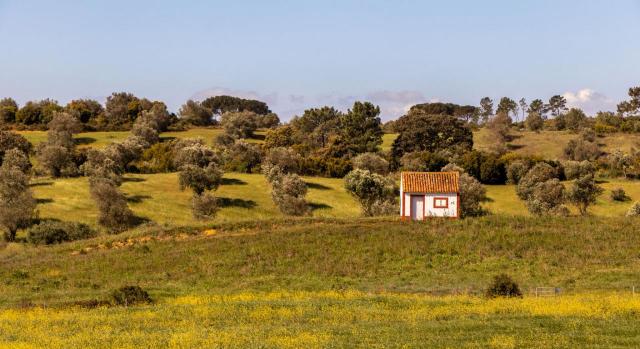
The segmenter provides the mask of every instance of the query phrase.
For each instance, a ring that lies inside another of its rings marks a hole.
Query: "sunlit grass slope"
[[[640,201],[640,182],[620,179],[608,179],[600,182],[600,186],[605,190],[598,198],[596,204],[589,208],[589,212],[593,215],[611,217],[623,217],[634,201]],[[528,215],[524,202],[517,197],[515,185],[492,185],[487,187],[487,195],[490,200],[482,205],[491,212],[497,214],[518,215]],[[631,199],[624,202],[614,201],[610,199],[611,190],[622,187]],[[571,182],[564,182],[566,188],[570,187]],[[577,211],[569,205],[573,213],[577,215]]]
[[[75,135],[76,143],[81,147],[89,147],[102,148],[113,142],[121,142],[129,136],[131,132],[125,131],[112,131],[108,132],[86,132]],[[223,130],[219,128],[194,128],[184,131],[166,132],[161,135],[164,138],[202,138],[210,145],[216,136],[222,134]],[[46,140],[47,136],[46,131],[16,131],[28,139],[32,144],[36,145]],[[257,131],[255,139],[249,139],[247,142],[260,143],[264,137],[265,131]]]
[[[200,225],[192,217],[190,209],[191,191],[180,191],[176,173],[141,175],[127,174],[121,189],[127,195],[130,206],[136,214],[160,224],[172,226],[191,225]],[[216,222],[263,219],[278,217],[282,216],[271,200],[270,190],[263,175],[255,174],[226,173],[222,184],[215,194],[220,200],[221,210],[217,213]],[[54,180],[42,179],[34,181],[32,188],[39,202],[38,208],[41,217],[82,222],[95,225],[97,214],[97,209],[89,194],[87,177]],[[307,198],[313,210],[312,215],[318,217],[355,217],[359,215],[359,206],[343,187],[342,179],[318,178],[305,178],[309,188]]]
[[[543,131],[539,133],[528,131],[510,131],[514,139],[509,143],[509,147],[515,152],[528,155],[536,155],[550,159],[561,159],[563,155],[563,150],[567,143],[572,139],[577,138],[577,134],[566,131]],[[618,150],[629,152],[633,146],[637,148],[640,141],[640,135],[636,134],[616,133],[597,138],[597,142],[605,152],[611,152]],[[474,132],[474,148],[482,150],[490,150],[492,143],[492,137],[490,131],[484,128]]]

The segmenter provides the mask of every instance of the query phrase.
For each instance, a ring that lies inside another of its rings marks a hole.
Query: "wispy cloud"
[[[394,119],[406,113],[411,106],[419,103],[440,101],[436,98],[427,98],[420,91],[410,90],[401,90],[397,91],[387,90],[377,90],[362,94],[353,94],[331,93],[312,95],[269,93],[261,93],[256,91],[224,88],[225,87],[214,87],[192,94],[192,99],[201,100],[211,96],[222,95],[228,95],[261,100],[269,104],[270,108],[279,115],[282,120],[290,120],[293,116],[302,114],[306,109],[325,106],[331,106],[343,111],[349,110],[355,101],[368,101],[380,107],[382,120]]]
[[[574,92],[566,92],[562,95],[566,98],[568,106],[582,109],[588,114],[594,114],[600,111],[606,111],[615,109],[615,101],[603,94],[589,88],[585,88]]]

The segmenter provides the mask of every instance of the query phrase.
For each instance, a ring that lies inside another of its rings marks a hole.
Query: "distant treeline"
[[[46,129],[48,123],[52,120],[55,113],[60,112],[66,112],[77,118],[86,130],[114,131],[131,129],[136,120],[145,113],[152,113],[158,115],[167,120],[168,124],[183,127],[191,125],[203,126],[214,125],[222,114],[229,112],[249,111],[258,115],[269,116],[265,122],[270,125],[277,121],[277,116],[271,113],[266,103],[259,101],[230,96],[218,96],[210,97],[200,102],[189,100],[182,107],[178,115],[169,112],[165,103],[161,101],[152,101],[146,98],[140,98],[130,93],[124,92],[115,92],[107,98],[104,105],[93,99],[79,99],[73,100],[63,106],[53,99],[45,99],[37,101],[29,101],[20,107],[13,98],[4,98],[0,100],[0,124],[3,128],[24,129]]]

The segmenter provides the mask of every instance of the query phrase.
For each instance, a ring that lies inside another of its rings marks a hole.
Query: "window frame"
[[[449,197],[434,197],[433,200],[433,208],[436,209],[448,209],[449,207]],[[441,201],[439,200],[444,200],[444,206],[442,205],[438,205],[438,201]]]

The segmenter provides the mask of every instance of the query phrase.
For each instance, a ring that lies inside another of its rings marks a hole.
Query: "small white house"
[[[402,220],[423,220],[430,217],[439,217],[460,218],[459,205],[460,198],[459,183],[459,172],[402,172],[400,186],[400,213]]]

